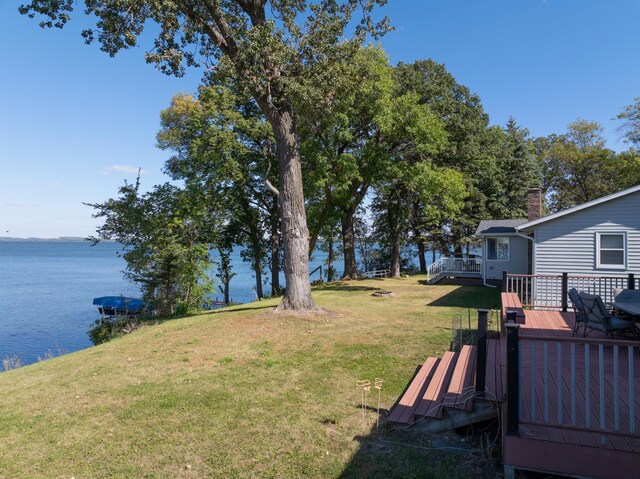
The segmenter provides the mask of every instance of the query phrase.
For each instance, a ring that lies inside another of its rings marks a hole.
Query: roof
[[[517,234],[517,226],[527,223],[527,219],[521,219],[491,220],[482,220],[478,226],[475,233],[476,236],[480,236],[502,234]]]
[[[640,184],[633,187],[587,202],[577,206],[560,211],[551,215],[545,216],[533,221],[526,221],[518,226],[517,229],[520,230],[528,229],[538,225],[564,216],[569,215],[588,208],[610,201],[635,193],[640,191]]]

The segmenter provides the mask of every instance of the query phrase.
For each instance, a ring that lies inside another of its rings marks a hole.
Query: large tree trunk
[[[260,238],[252,234],[251,241],[252,243],[251,248],[252,262],[252,266],[254,271],[256,282],[256,295],[259,300],[263,298],[262,273],[262,247]]]
[[[328,243],[329,241],[328,247],[327,270],[327,282],[331,282],[334,281],[335,272],[333,264],[334,260],[334,239],[332,233],[327,239]]]
[[[230,303],[230,286],[229,288],[230,281],[225,279],[223,291],[224,296],[223,300],[225,305],[229,305]]]
[[[271,292],[272,296],[280,295],[280,289],[279,276],[280,272],[279,261],[279,250],[280,246],[279,233],[279,228],[278,205],[277,199],[274,198],[273,205],[271,209],[271,235],[270,239],[271,253]]]
[[[353,222],[354,210],[350,209],[342,209],[343,215],[341,220],[344,257],[344,268],[343,279],[357,279],[358,275],[357,263],[356,262],[355,239],[354,227]]]
[[[230,288],[231,274],[230,267],[231,267],[229,255],[225,253],[226,252],[218,247],[218,251],[220,255],[222,273],[223,293],[223,300],[225,305],[229,305],[230,301]]]
[[[401,207],[399,197],[391,206],[390,219],[391,217],[392,248],[391,276],[395,278],[400,278],[401,242],[400,236],[401,226]]]
[[[279,310],[311,310],[316,309],[311,293],[308,268],[309,248],[309,234],[307,226],[303,191],[299,141],[296,135],[294,120],[290,105],[282,105],[279,110],[271,107],[267,116],[273,130],[277,147],[279,172],[279,199],[281,211],[281,224],[283,235],[284,259],[284,269],[286,284],[286,290],[284,298],[277,308]]]
[[[392,255],[391,270],[391,276],[395,278],[400,278],[400,243],[399,238],[394,238],[393,245]]]
[[[254,266],[254,272],[256,280],[256,295],[259,300],[263,298],[264,294],[263,295],[262,276],[262,269],[260,264],[258,264]]]
[[[418,254],[420,269],[420,273],[424,273],[423,274],[427,272],[426,258],[425,251],[425,245],[423,240],[419,238],[417,243],[418,249]]]

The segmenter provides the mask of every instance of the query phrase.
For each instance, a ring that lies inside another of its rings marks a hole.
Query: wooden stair
[[[473,397],[475,393],[476,347],[464,345],[459,354],[455,369],[442,405],[448,408],[460,409],[466,411],[471,411],[473,406]]]
[[[441,417],[442,403],[449,383],[454,371],[457,361],[458,353],[448,351],[444,354],[432,378],[427,387],[423,396],[416,409],[415,414],[419,416],[437,417]]]
[[[418,372],[413,380],[398,403],[394,408],[387,420],[391,422],[395,422],[403,424],[409,424],[413,422],[414,413],[436,369],[440,359],[438,358],[429,357]]]
[[[477,412],[477,421],[484,420],[497,414],[495,398],[501,396],[501,381],[496,377],[501,374],[496,369],[496,360],[499,356],[499,342],[491,340],[488,344],[487,379],[487,397],[479,401],[475,392],[476,346],[464,345],[460,352],[445,352],[442,358],[428,357],[388,417],[386,422],[401,426],[407,426],[426,421],[436,421],[454,427],[475,422],[472,416]],[[437,426],[428,426],[437,431]]]

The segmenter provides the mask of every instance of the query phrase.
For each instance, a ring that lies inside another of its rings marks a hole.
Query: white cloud
[[[107,175],[111,173],[122,173],[137,174],[139,170],[141,175],[148,173],[148,171],[140,168],[126,165],[112,165],[114,166],[104,167],[101,172],[102,175]]]

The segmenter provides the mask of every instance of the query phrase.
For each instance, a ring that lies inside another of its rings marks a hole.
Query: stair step
[[[412,422],[415,409],[423,396],[432,376],[440,361],[439,358],[429,357],[418,372],[404,394],[387,419],[390,422],[394,422],[408,424]]]
[[[448,408],[460,409],[466,411],[471,411],[473,408],[473,398],[475,391],[476,346],[464,345],[460,352],[446,393],[442,405]]]
[[[503,395],[502,374],[499,366],[500,362],[501,346],[500,341],[491,339],[487,341],[487,358],[486,381],[486,389],[485,398],[490,400],[503,401]]]
[[[457,361],[458,353],[448,351],[444,353],[443,357],[440,361],[426,390],[415,411],[415,415],[420,416],[436,417],[440,418],[442,415],[442,403]]]

